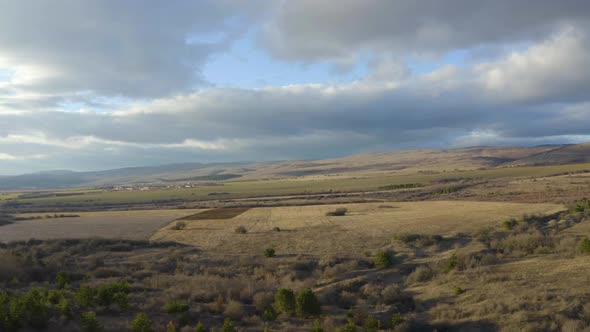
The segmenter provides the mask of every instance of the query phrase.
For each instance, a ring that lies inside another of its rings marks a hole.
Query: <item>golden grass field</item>
[[[185,230],[172,230],[172,225],[163,227],[152,236],[150,240],[163,241],[175,241],[226,254],[259,253],[266,246],[276,247],[278,251],[293,254],[363,250],[380,243],[389,243],[394,234],[408,233],[451,235],[461,232],[472,232],[487,226],[496,226],[503,220],[520,217],[524,214],[549,214],[564,210],[563,206],[556,204],[536,204],[493,202],[450,201],[429,201],[423,202],[370,203],[335,205],[259,208],[250,209],[234,218],[222,220],[183,220],[187,226]],[[326,216],[326,213],[339,207],[346,207],[348,211],[347,215],[338,217]],[[248,234],[235,234],[234,229],[239,226],[243,226],[248,230]],[[272,229],[276,227],[280,228],[280,233]]]

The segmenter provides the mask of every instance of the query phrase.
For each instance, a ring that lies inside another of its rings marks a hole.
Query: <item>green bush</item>
[[[275,255],[275,249],[271,248],[268,248],[264,250],[264,253],[265,257],[274,257]]]
[[[153,323],[148,317],[145,313],[138,313],[132,321],[131,324],[131,329],[135,332],[154,332]]]
[[[374,260],[374,262],[375,266],[380,267],[385,267],[383,268],[391,267],[394,263],[393,254],[389,251],[380,251],[375,255]]]
[[[298,315],[303,317],[314,316],[320,315],[321,311],[321,307],[319,302],[315,295],[311,289],[307,288],[298,293],[296,300],[296,311]]]
[[[357,330],[356,324],[352,318],[349,318],[347,322],[343,327],[341,331],[344,332],[356,332]]]
[[[367,332],[378,332],[381,328],[381,322],[377,319],[372,316],[370,316],[365,320],[364,327],[364,331]]]
[[[295,312],[295,298],[294,294],[292,290],[283,288],[279,288],[275,296],[275,300],[273,306],[274,310],[278,313],[283,313],[287,315],[293,315]]]
[[[464,289],[458,286],[456,288],[455,286],[454,293],[456,295],[460,295],[464,293],[465,291]]]
[[[56,284],[58,289],[64,289],[70,283],[70,279],[68,274],[64,272],[59,272],[56,277]]]
[[[590,254],[590,241],[587,237],[583,239],[582,239],[579,244],[578,249],[581,254]]]
[[[185,312],[189,310],[189,306],[186,302],[182,301],[174,301],[164,305],[163,310],[165,312],[169,314],[173,314]]]
[[[199,321],[196,326],[195,329],[196,332],[205,332],[205,330],[204,326],[201,321]]]
[[[46,299],[41,291],[37,289],[32,289],[19,298],[15,296],[14,301],[18,302],[14,305],[22,312],[22,317],[24,318],[24,322],[29,326],[35,329],[42,329],[47,327],[49,319],[49,310]]]
[[[449,272],[456,269],[459,265],[459,260],[456,254],[454,253],[453,253],[446,263],[445,268],[446,271]]]
[[[394,314],[393,314],[390,321],[391,325],[392,330],[393,329],[398,326],[402,324],[405,321],[400,313],[396,313]]]
[[[221,332],[237,332],[237,330],[233,322],[230,318],[226,318],[220,331]]]
[[[271,307],[272,308],[265,309],[262,315],[263,318],[268,321],[273,321],[277,318],[277,314],[275,310]]]
[[[99,332],[103,331],[103,327],[102,326],[98,321],[94,312],[90,311],[81,314],[81,326],[83,331],[86,332]]]
[[[130,291],[130,285],[125,281],[121,281],[100,285],[97,289],[87,285],[81,285],[76,293],[76,298],[81,305],[88,307],[92,307],[98,305],[107,307],[113,304],[118,305],[121,310],[128,310],[128,300],[127,295]]]
[[[243,226],[239,226],[234,229],[235,233],[240,234],[245,234],[247,233],[247,229]]]
[[[59,314],[60,314],[60,318],[67,320],[71,319],[73,315],[71,306],[69,300],[65,298],[61,298],[61,299],[57,305],[57,309]]]
[[[89,307],[94,306],[95,303],[96,291],[95,289],[87,285],[81,285],[77,291],[76,292],[75,296],[78,302],[83,306]]]
[[[322,328],[321,321],[319,319],[315,319],[317,320],[314,320],[311,332],[324,332],[324,329]]]

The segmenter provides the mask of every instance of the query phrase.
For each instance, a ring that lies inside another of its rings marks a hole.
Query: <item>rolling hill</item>
[[[315,160],[304,160],[250,163],[223,163],[213,164],[189,163],[142,167],[133,167],[90,172],[54,171],[0,177],[0,190],[25,189],[52,189],[74,187],[92,187],[114,185],[145,184],[165,184],[187,182],[209,182],[308,177],[364,176],[377,173],[400,174],[462,170],[487,169],[496,167],[564,164],[590,162],[590,143],[575,145],[550,145],[531,147],[497,147],[485,146],[438,150],[410,150],[391,152],[361,154],[338,158]]]

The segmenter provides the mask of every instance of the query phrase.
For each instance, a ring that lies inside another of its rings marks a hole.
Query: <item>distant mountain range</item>
[[[538,165],[552,165],[590,162],[590,143],[574,145],[549,145],[530,147],[493,147],[487,146],[440,150],[411,150],[381,153],[368,153],[333,159],[286,161],[255,163],[219,163],[215,164],[189,163],[142,167],[133,167],[91,172],[77,172],[66,170],[59,170],[12,176],[0,176],[0,189],[7,190],[20,189],[53,189],[73,187],[93,187],[118,185],[165,184],[183,182],[208,182],[231,181],[308,176],[334,176],[348,174],[369,174],[378,172],[405,173],[476,169]]]

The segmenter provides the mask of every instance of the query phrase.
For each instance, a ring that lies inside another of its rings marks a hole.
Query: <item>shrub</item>
[[[381,326],[381,322],[377,319],[372,316],[370,316],[365,320],[364,327],[364,331],[367,332],[376,332],[380,330]]]
[[[229,301],[225,308],[224,313],[227,316],[233,319],[238,320],[243,316],[244,312],[244,311],[243,307],[241,303],[236,301]]]
[[[336,210],[332,211],[326,213],[326,216],[344,216],[348,212],[347,208],[337,208]]]
[[[299,316],[307,317],[310,316],[318,316],[321,312],[321,307],[319,302],[315,295],[311,289],[308,288],[303,290],[297,295],[296,304],[296,311]]]
[[[393,314],[390,321],[391,325],[391,329],[393,329],[398,326],[400,325],[405,321],[400,313],[396,313],[394,314]]]
[[[317,320],[314,320],[311,332],[324,332],[324,328],[323,330],[321,323],[319,319],[315,319]]]
[[[181,230],[185,229],[187,225],[186,226],[186,222],[182,221],[177,221],[173,227],[174,230]]]
[[[126,310],[128,306],[127,295],[130,290],[128,283],[124,281],[101,285],[98,289],[96,293],[96,304],[103,306],[108,306],[115,303],[119,306],[121,310]]]
[[[85,285],[81,285],[77,291],[75,295],[76,298],[81,305],[88,307],[90,307],[94,305],[95,298],[96,294],[96,290],[93,288],[89,286]]]
[[[69,300],[65,298],[61,298],[61,299],[56,306],[61,318],[65,320],[68,320],[72,318],[72,309]]]
[[[423,265],[418,267],[407,277],[406,282],[408,284],[412,284],[420,282],[425,282],[431,280],[434,276],[434,271],[428,266]]]
[[[464,293],[465,291],[464,289],[458,286],[456,288],[455,286],[454,293],[456,295],[460,295]]]
[[[449,272],[455,269],[459,266],[459,261],[457,255],[454,253],[453,253],[446,263],[445,268],[446,271]]]
[[[189,310],[189,305],[184,301],[175,301],[164,304],[163,311],[169,314],[172,314],[181,313]]]
[[[49,319],[49,309],[47,305],[47,302],[42,293],[39,289],[32,289],[20,297],[14,296],[13,297],[14,304],[22,314],[17,316],[12,313],[12,317],[15,319],[19,318],[23,319],[29,326],[35,329],[43,329],[48,325]]]
[[[357,330],[356,324],[352,318],[349,318],[346,324],[345,324],[341,330],[343,332],[356,332]]]
[[[138,313],[132,321],[131,324],[131,329],[135,332],[154,332],[153,323],[148,317],[145,313]]]
[[[269,321],[273,321],[277,318],[277,314],[275,310],[271,307],[263,311],[262,317],[266,320]]]
[[[247,233],[247,229],[243,226],[239,226],[234,229],[235,233],[240,234],[245,234]]]
[[[221,327],[220,332],[237,332],[237,330],[233,322],[230,318],[226,318],[224,321],[222,328]]]
[[[268,248],[264,250],[264,253],[265,257],[274,257],[275,255],[275,249],[271,248]]]
[[[583,239],[582,239],[579,244],[578,247],[579,252],[582,254],[590,254],[590,241],[587,237]]]
[[[512,230],[517,224],[517,223],[516,219],[512,218],[512,219],[507,220],[502,223],[502,226],[507,230]]]
[[[272,306],[273,300],[274,302],[274,296],[272,293],[268,292],[259,292],[261,293],[256,293],[253,297],[253,302],[257,312],[261,313],[265,310]]]
[[[278,227],[274,227],[273,226],[272,231],[279,232],[282,230]]]
[[[166,332],[177,332],[176,326],[173,321],[169,321],[166,325]]]
[[[398,302],[403,298],[402,295],[401,288],[397,285],[390,285],[385,288],[381,291],[381,295],[384,303],[389,305],[394,304]]]
[[[64,272],[59,272],[56,277],[56,284],[58,289],[64,289],[70,283],[70,279],[68,274]]]
[[[98,321],[94,312],[90,311],[81,314],[81,326],[83,331],[88,332],[99,332],[103,331],[103,327],[102,326]]]
[[[275,296],[275,301],[273,305],[274,310],[278,313],[283,313],[287,315],[293,315],[295,312],[295,297],[293,291],[289,289],[283,288],[279,288]]]
[[[205,332],[205,330],[204,326],[201,321],[199,321],[196,326],[195,329],[196,332]]]
[[[385,268],[390,267],[394,264],[393,255],[390,251],[380,251],[375,255],[374,260],[374,264],[378,267],[383,267]]]

